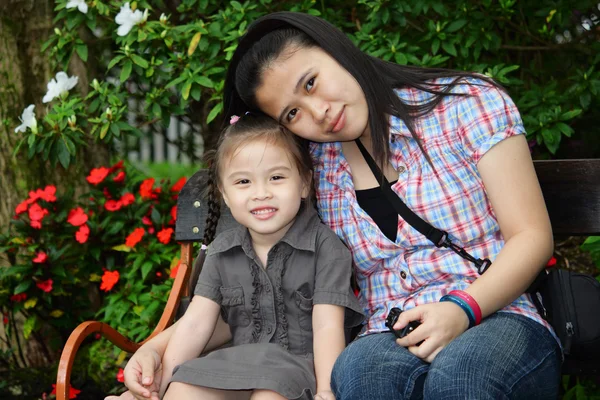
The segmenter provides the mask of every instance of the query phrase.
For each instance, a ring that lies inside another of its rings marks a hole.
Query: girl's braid
[[[207,183],[207,200],[208,212],[205,224],[204,236],[202,242],[205,246],[211,243],[215,236],[218,223],[221,213],[221,207],[220,195],[215,174],[215,168],[210,164]]]

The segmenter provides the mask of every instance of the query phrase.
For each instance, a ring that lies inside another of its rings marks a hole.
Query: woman
[[[319,214],[352,251],[361,302],[369,319],[358,339],[351,343],[337,360],[332,375],[332,387],[337,399],[482,398],[552,398],[557,396],[562,352],[550,326],[540,317],[529,297],[523,293],[551,256],[553,245],[551,227],[529,153],[521,118],[513,102],[504,91],[488,79],[464,72],[401,66],[370,57],[358,50],[344,34],[322,19],[297,13],[274,13],[256,21],[241,40],[230,65],[225,86],[225,117],[250,111],[266,113],[299,136],[311,141]],[[362,144],[378,163],[395,193],[425,221],[448,232],[450,239],[476,257],[494,261],[481,276],[475,265],[448,249],[435,246],[403,220],[385,197],[357,145]],[[400,340],[385,328],[385,317],[395,307],[404,310],[393,328],[400,330],[413,320],[421,325]],[[156,364],[144,360],[162,351],[159,338],[129,363],[152,369]]]

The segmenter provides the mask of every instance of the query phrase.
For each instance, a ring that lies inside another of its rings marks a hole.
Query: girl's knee
[[[267,390],[254,390],[250,398],[250,400],[286,400],[286,398],[278,393],[273,391]]]

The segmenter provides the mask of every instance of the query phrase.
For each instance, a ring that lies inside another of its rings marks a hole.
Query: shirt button
[[[401,271],[400,275],[402,279],[406,279],[407,275],[405,271]]]
[[[397,170],[398,173],[401,174],[405,172],[406,171],[406,167],[402,165],[400,165]]]
[[[272,333],[272,328],[271,327],[267,327],[267,333],[270,334]]]

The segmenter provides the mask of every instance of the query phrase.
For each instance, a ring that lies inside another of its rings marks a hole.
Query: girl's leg
[[[406,399],[418,399],[422,397],[422,389],[429,365],[395,343],[395,336],[391,333],[379,333],[360,338],[351,343],[342,353],[337,360],[332,371],[332,388],[337,400],[354,400],[377,399],[395,400]]]
[[[268,390],[254,390],[251,395],[250,400],[285,400],[287,399],[283,396],[282,396],[276,392]]]
[[[556,341],[546,328],[534,321],[521,315],[506,313],[497,313],[484,320],[482,324],[467,331],[453,341],[437,355],[430,367],[424,388],[424,398],[429,399],[556,399],[558,395],[561,364],[561,353]]]
[[[171,382],[162,400],[195,400],[199,399],[208,400],[246,400],[250,399],[251,391],[241,391],[221,390],[202,387],[179,382]]]

